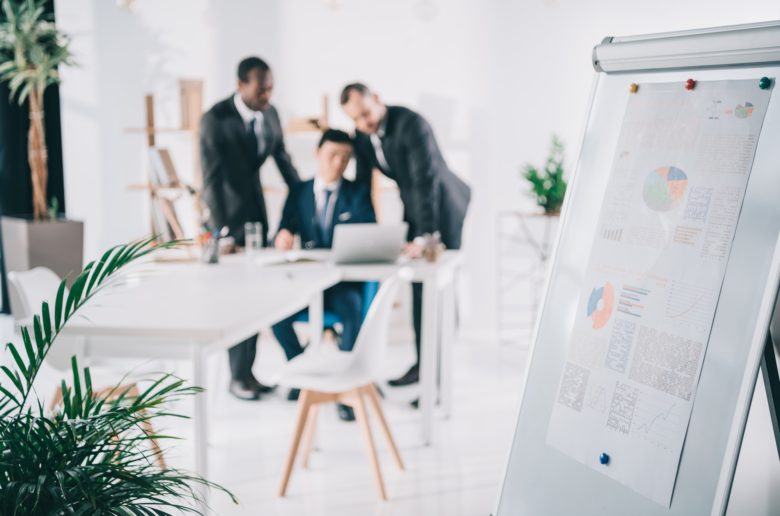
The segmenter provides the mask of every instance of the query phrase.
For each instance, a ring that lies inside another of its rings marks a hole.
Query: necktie
[[[379,165],[383,172],[390,172],[390,168],[387,162],[383,151],[381,139],[376,133],[371,133],[370,138],[371,142],[374,148],[375,154]]]
[[[255,112],[255,131],[258,143],[258,157],[264,154],[266,148],[264,134],[264,116],[262,112]]]
[[[257,135],[255,131],[255,125],[256,119],[252,118],[249,123],[246,136],[250,151],[250,155],[257,158],[259,154],[259,148],[258,139]]]
[[[326,188],[324,191],[325,198],[319,216],[319,225],[323,243],[326,247],[330,247],[330,222],[328,219],[328,213],[330,200],[333,192]]]

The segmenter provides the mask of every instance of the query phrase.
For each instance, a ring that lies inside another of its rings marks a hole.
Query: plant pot
[[[63,219],[36,221],[31,219],[3,216],[2,220],[3,254],[6,272],[17,271],[24,271],[40,266],[49,268],[62,278],[69,277],[69,285],[82,269],[83,263],[83,222]]]

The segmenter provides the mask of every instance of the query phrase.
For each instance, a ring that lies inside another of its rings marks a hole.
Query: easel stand
[[[780,460],[780,422],[778,418],[780,414],[780,379],[775,353],[775,346],[770,327],[767,332],[766,342],[761,364],[761,370],[764,380],[765,388],[778,454]]]

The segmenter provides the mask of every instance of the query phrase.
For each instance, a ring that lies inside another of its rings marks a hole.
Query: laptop
[[[408,228],[406,223],[387,225],[375,224],[339,224],[334,227],[331,258],[335,264],[384,263],[394,263],[400,255],[406,240]]]

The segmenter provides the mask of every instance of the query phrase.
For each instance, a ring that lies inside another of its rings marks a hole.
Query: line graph
[[[650,433],[655,425],[657,421],[668,421],[676,404],[671,404],[665,411],[654,414],[651,419],[637,426],[637,433],[642,431],[646,434]]]

